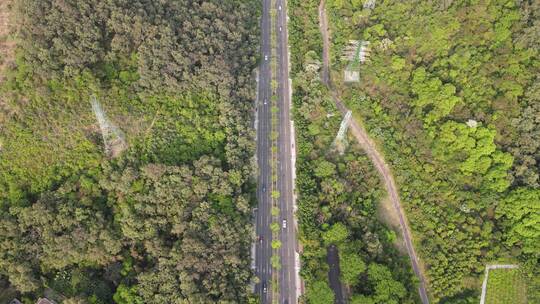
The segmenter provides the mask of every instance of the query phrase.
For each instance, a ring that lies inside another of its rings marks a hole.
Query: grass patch
[[[151,95],[139,94],[132,89],[131,84],[114,79],[104,85],[90,73],[83,73],[71,79],[51,80],[43,84],[34,83],[31,76],[22,65],[18,71],[12,71],[7,82],[0,86],[0,96],[5,96],[7,111],[0,111],[0,201],[5,198],[11,202],[22,201],[27,197],[52,188],[71,175],[98,167],[105,157],[101,135],[90,102],[90,95],[96,95],[110,121],[122,130],[130,148],[126,153],[143,163],[161,163],[172,165],[193,161],[204,155],[211,155],[223,159],[226,139],[226,133],[219,118],[226,101],[211,92],[199,91],[174,94],[158,93]]]
[[[486,304],[527,304],[526,284],[519,270],[520,269],[492,269],[489,273],[486,298]]]

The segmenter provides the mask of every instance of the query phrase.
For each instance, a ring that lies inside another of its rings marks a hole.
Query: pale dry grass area
[[[394,243],[396,247],[403,255],[407,255],[407,250],[405,246],[403,238],[398,214],[388,197],[384,197],[378,205],[377,212],[377,217],[385,224],[395,232],[397,237]]]
[[[11,39],[10,35],[12,28],[11,15],[10,13],[12,0],[0,0],[0,82],[2,82],[4,78],[6,68],[13,64],[14,57],[15,41]]]
[[[0,86],[5,79],[6,71],[14,62],[15,41],[11,38],[10,33],[12,29],[11,22],[11,15],[10,13],[12,0],[0,0]],[[3,131],[2,126],[4,125],[10,110],[8,109],[6,100],[4,100],[5,94],[0,94],[0,133]],[[2,150],[3,144],[1,137],[0,140],[0,151]]]

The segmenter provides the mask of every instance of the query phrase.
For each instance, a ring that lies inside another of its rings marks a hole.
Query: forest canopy
[[[58,302],[97,303],[246,303],[252,274],[249,268],[249,249],[252,231],[250,222],[253,187],[251,159],[254,145],[250,125],[254,93],[253,70],[256,66],[257,24],[259,5],[256,1],[179,1],[15,0],[13,4],[18,45],[16,64],[1,85],[0,142],[0,282],[8,281],[26,302],[47,294]],[[127,149],[113,159],[104,153],[104,140],[90,104],[93,97],[100,103],[109,122],[124,135]]]
[[[324,150],[323,136],[329,127],[317,110],[317,99],[332,114],[328,93],[321,85],[320,76],[323,57],[318,8],[323,3],[329,18],[331,76],[334,94],[340,96],[379,147],[395,177],[402,203],[412,230],[415,247],[424,270],[432,303],[478,303],[485,264],[512,263],[520,265],[520,275],[526,278],[528,301],[535,303],[540,301],[538,233],[539,141],[539,61],[540,5],[538,1],[510,1],[502,0],[480,1],[400,1],[312,0],[308,1],[292,1],[291,37],[299,145],[304,139],[306,147],[299,154],[299,163],[306,162],[299,169],[299,189],[312,194],[318,185],[326,186],[336,173],[310,150]],[[305,249],[329,236],[315,231],[334,231],[326,225],[342,220],[333,216],[329,224],[326,204],[335,202],[335,198],[309,196],[301,199],[299,218],[304,229]],[[351,303],[390,303],[392,298],[379,298],[375,281],[370,279],[370,264],[361,276],[370,287],[353,285],[347,270],[344,279],[350,282]],[[307,290],[325,278],[323,274],[305,271]],[[301,122],[304,117],[313,124],[320,120],[323,127],[308,126],[304,131]],[[368,45],[363,63],[358,59],[361,45]],[[401,298],[397,303],[406,303],[407,295],[392,287]],[[345,81],[347,74],[358,73],[358,81]],[[312,255],[304,254],[305,267],[310,269]],[[363,239],[360,246],[366,246],[371,240]],[[326,151],[325,159],[336,157]],[[406,278],[400,277],[400,282],[406,286]],[[304,213],[315,214],[303,217]]]
[[[524,277],[538,278],[538,250],[532,245],[538,242],[536,211],[539,167],[538,140],[539,113],[537,107],[540,64],[537,37],[539,30],[538,15],[540,8],[538,1],[396,1],[378,1],[374,9],[366,9],[360,2],[351,0],[339,1],[328,0],[327,5],[331,20],[333,67],[339,80],[343,71],[351,68],[351,62],[342,55],[350,40],[366,40],[370,42],[369,60],[357,68],[360,78],[359,83],[339,84],[339,90],[349,106],[360,116],[370,133],[381,146],[395,174],[420,257],[425,265],[429,291],[436,302],[476,301],[485,265],[502,261],[521,265]],[[538,302],[538,280],[530,279],[528,293],[529,301]]]
[[[330,93],[320,80],[320,59],[317,54],[321,46],[318,18],[318,1],[289,0],[291,18],[290,33],[293,79],[293,97],[295,128],[297,144],[297,172],[296,185],[299,196],[298,201],[299,238],[303,249],[301,256],[302,264],[301,272],[307,290],[300,303],[332,303],[337,300],[335,286],[329,279],[329,269],[336,266],[329,259],[329,248],[335,248],[338,255],[337,264],[340,270],[339,280],[346,298],[340,299],[354,304],[377,303],[411,304],[419,301],[414,284],[413,273],[407,256],[403,255],[396,247],[397,240],[396,231],[381,219],[378,212],[385,198],[385,192],[379,176],[367,156],[352,136],[347,136],[338,144],[336,138],[342,118],[331,98]]]

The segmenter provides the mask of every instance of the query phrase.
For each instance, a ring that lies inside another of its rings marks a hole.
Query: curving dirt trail
[[[418,264],[418,259],[412,241],[412,237],[400,200],[394,179],[388,166],[385,162],[382,154],[377,151],[376,146],[369,136],[364,127],[353,118],[350,123],[350,129],[353,135],[364,150],[381,176],[390,200],[398,215],[405,246],[411,261],[412,267],[419,280],[419,293],[423,304],[429,304],[429,299],[427,295],[424,276]],[[322,81],[329,88],[332,97],[339,111],[344,115],[348,110],[337,94],[333,89],[330,74],[330,58],[329,54],[330,48],[329,31],[325,5],[325,0],[321,0],[319,7],[319,12],[320,28],[323,39],[323,58]]]

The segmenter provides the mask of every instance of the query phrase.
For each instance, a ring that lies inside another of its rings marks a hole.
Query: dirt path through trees
[[[388,166],[385,162],[382,154],[378,152],[374,143],[369,137],[364,127],[353,118],[350,123],[350,129],[352,133],[373,163],[375,167],[382,177],[386,189],[390,200],[397,212],[406,248],[412,264],[413,269],[419,280],[419,293],[423,303],[425,304],[429,303],[425,286],[424,276],[418,264],[418,260],[412,242],[411,233],[403,210],[400,201],[396,185],[393,177]],[[348,110],[339,97],[337,93],[333,89],[330,72],[330,37],[325,6],[325,0],[321,0],[319,7],[319,12],[320,28],[323,40],[323,60],[322,81],[329,89],[332,97],[339,111],[344,115]]]

